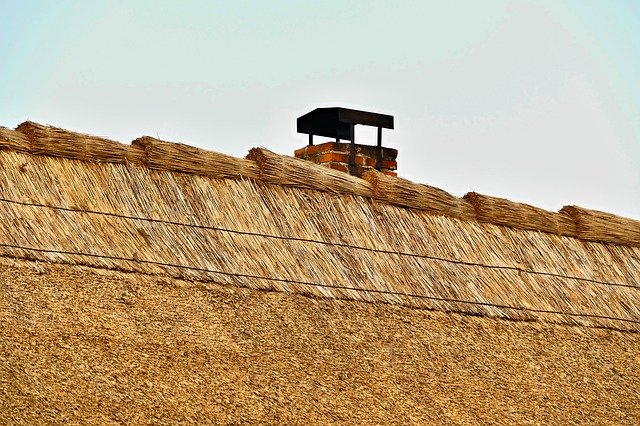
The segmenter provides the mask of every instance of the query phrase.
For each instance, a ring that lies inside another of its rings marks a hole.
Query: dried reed
[[[640,386],[640,333],[628,333],[527,322],[506,321],[387,305],[324,300],[146,275],[0,258],[0,416],[5,424],[76,424],[149,423],[172,424],[525,424],[640,424],[638,393]]]
[[[26,122],[19,133],[0,127],[0,296],[0,394],[4,395],[0,416],[10,423],[71,422],[169,423],[244,422],[362,423],[450,422],[453,417],[467,423],[501,420],[516,424],[540,417],[558,424],[569,418],[585,423],[637,423],[637,360],[640,311],[640,222],[568,205],[559,214],[471,192],[462,200],[438,189],[372,173],[364,180],[255,147],[244,160],[144,137],[124,148],[115,142]],[[505,322],[396,307],[387,304],[525,321]],[[625,333],[544,325],[533,320],[636,332]],[[469,417],[464,417],[469,405],[453,406],[471,393],[479,402]],[[549,369],[540,388],[538,366]],[[495,402],[518,400],[518,414],[509,405]],[[326,348],[327,329],[333,335],[331,351]],[[473,356],[459,363],[460,348]],[[611,368],[603,370],[599,362],[606,358]],[[329,304],[320,298],[349,300]],[[389,363],[389,352],[400,362]]]
[[[148,136],[144,136],[133,141],[132,146],[146,152],[145,162],[148,167],[158,170],[168,170],[221,178],[247,178],[256,179],[260,175],[257,166],[251,161],[240,159],[223,154],[209,151],[182,144],[159,140]]]
[[[376,171],[369,171],[364,174],[363,178],[372,184],[374,197],[378,201],[400,206],[423,210],[431,213],[470,220],[474,218],[474,211],[472,206],[466,201],[454,196],[439,188],[421,184],[417,184],[402,178],[388,176]]]
[[[564,206],[561,211],[572,218],[576,224],[579,238],[591,241],[599,241],[620,244],[640,246],[640,221],[622,217],[611,214],[575,206]]]
[[[29,140],[23,133],[0,126],[0,149],[7,150],[12,150],[20,152],[29,153],[31,152],[31,144]]]
[[[31,143],[33,155],[47,155],[74,159],[92,162],[102,162],[123,163],[127,161],[127,146],[104,138],[74,132],[28,121],[18,125],[17,130],[27,136]]]
[[[372,194],[370,185],[361,179],[340,171],[334,170],[324,166],[317,165],[307,161],[292,157],[276,154],[264,148],[252,148],[246,158],[254,161],[258,164],[260,171],[260,178],[263,182],[294,187],[318,190],[327,192],[358,195],[370,198]]]
[[[106,139],[25,121],[16,131],[0,127],[0,148],[93,162],[131,163],[145,165],[153,169],[175,171],[220,178],[236,178],[245,177],[279,185],[318,190],[328,192],[373,197],[385,203],[422,210],[435,214],[511,227],[574,237],[578,236],[576,220],[583,216],[565,210],[558,213],[546,211],[529,205],[470,192],[462,199],[455,197],[440,189],[415,183],[399,178],[392,178],[374,171],[367,172],[362,180],[340,172],[290,157],[276,154],[261,148],[253,148],[245,160],[180,144],[162,141],[149,137],[138,138],[132,145],[124,145]],[[631,245],[639,245],[635,221],[604,213],[597,212],[592,224],[582,223],[581,237],[590,241],[600,241]]]
[[[129,145],[127,148],[126,158],[127,162],[140,165],[145,165],[146,163],[147,157],[146,153],[144,149],[137,145]]]
[[[640,248],[592,243],[545,233],[526,231],[380,204],[355,196],[333,196],[322,192],[275,185],[261,185],[251,180],[212,179],[202,176],[151,170],[129,164],[94,164],[0,150],[0,198],[13,201],[0,201],[2,255],[207,281],[322,297],[370,301],[523,320],[541,320],[639,331]]]
[[[471,203],[475,211],[476,219],[482,222],[511,227],[519,229],[545,232],[554,234],[570,236],[576,236],[577,234],[574,223],[566,216],[560,213],[552,212],[526,204],[511,201],[507,199],[483,195],[474,192],[470,192],[463,197]]]

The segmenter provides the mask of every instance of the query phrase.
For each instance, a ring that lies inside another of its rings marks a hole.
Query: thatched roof
[[[280,292],[269,292],[134,273],[122,273],[93,268],[0,259],[0,385],[0,418],[7,424],[57,424],[61,423],[104,424],[348,424],[449,425],[596,424],[639,425],[639,362],[640,334],[533,322],[510,321],[416,309],[397,305],[311,298]]]
[[[128,145],[26,122],[15,131],[3,129],[0,176],[3,217],[5,239],[1,247],[5,255],[149,273],[335,298],[377,301],[519,319],[539,319],[629,330],[640,329],[640,282],[640,222],[575,207],[565,207],[558,214],[512,201],[471,193],[459,199],[442,190],[371,172],[363,179],[255,147],[244,160],[144,136]]]
[[[412,309],[417,308],[482,316],[493,327],[513,327],[512,342],[521,330],[554,330],[550,323],[558,324],[567,336],[577,330],[593,337],[602,332],[616,341],[607,356],[622,357],[618,363],[625,366],[625,356],[617,353],[626,339],[638,357],[637,333],[640,329],[640,222],[574,206],[553,212],[499,198],[473,193],[458,198],[440,189],[372,172],[360,178],[260,148],[253,148],[245,160],[144,136],[128,145],[28,122],[14,130],[0,129],[0,257],[18,259],[21,271],[38,269],[38,261],[71,268],[41,272],[56,285],[47,284],[47,291],[69,291],[58,317],[75,324],[75,316],[63,309],[82,310],[79,299],[87,306],[87,326],[95,327],[97,321],[113,331],[131,330],[106,313],[111,309],[85,295],[86,286],[72,268],[93,268],[91,274],[107,273],[111,278],[105,288],[118,287],[117,272],[165,279],[171,289],[188,279],[205,288],[213,283],[241,291],[270,290],[301,300],[342,300],[341,304],[362,301],[377,303],[366,309],[390,311],[409,321],[439,321],[445,315]],[[35,312],[47,299],[18,288],[6,288],[4,324],[20,328],[20,318],[31,318],[40,335],[55,324]],[[132,308],[136,315],[158,309],[170,316],[170,305],[179,299],[159,296],[154,306]],[[190,327],[207,308],[194,301],[192,315],[184,313],[185,326]],[[589,359],[575,369],[591,375],[595,360]],[[310,315],[306,310],[286,309],[282,318]],[[410,345],[415,354],[405,353],[397,362],[425,355]],[[497,319],[515,320],[519,326],[496,325]],[[31,339],[28,328],[15,331],[21,339]],[[126,358],[121,349],[103,348],[107,353]],[[49,338],[64,336],[66,325],[62,324]],[[637,387],[640,374],[635,370],[627,378]],[[337,307],[336,318],[347,320],[350,314]],[[552,362],[557,347],[541,353]],[[109,345],[132,337],[112,335]],[[386,344],[377,349],[374,343],[366,351],[391,350]],[[24,278],[32,290],[41,281]],[[150,327],[140,316],[136,327]],[[515,346],[534,344],[527,337]],[[161,338],[161,330],[144,340]],[[409,329],[388,323],[405,334]],[[125,305],[131,291],[123,290]],[[280,332],[295,332],[287,325]],[[110,300],[117,296],[95,294]],[[254,317],[261,322],[267,313]],[[470,344],[466,337],[457,343]],[[200,330],[200,337],[212,335]]]

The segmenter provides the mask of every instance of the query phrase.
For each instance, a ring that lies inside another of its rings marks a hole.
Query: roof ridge
[[[367,197],[379,202],[465,220],[472,220],[519,229],[536,231],[577,238],[582,240],[634,246],[640,246],[640,221],[576,206],[565,206],[557,213],[526,204],[471,192],[462,197],[456,197],[441,189],[372,171],[365,174],[362,179],[296,158],[275,153],[263,148],[253,148],[244,159],[179,143],[164,141],[146,135],[127,145],[109,139],[26,121],[13,130],[0,126],[0,150],[10,150],[35,155],[44,155],[93,162],[133,164],[153,169],[201,175],[224,179],[251,179],[265,183]]]

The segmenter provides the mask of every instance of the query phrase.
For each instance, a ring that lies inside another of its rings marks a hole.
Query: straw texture
[[[612,246],[553,235],[464,220],[378,203],[354,195],[337,195],[246,180],[214,179],[203,176],[152,170],[132,164],[90,163],[0,150],[0,225],[0,255],[160,275],[327,298],[380,302],[520,320],[538,320],[637,331],[640,323],[640,247]]]
[[[598,211],[586,209],[578,206],[565,206],[561,211],[572,218],[575,222],[577,226],[578,236],[583,239],[593,241],[600,241],[621,244],[640,245],[640,221],[622,217]]]
[[[465,200],[472,204],[475,211],[475,218],[479,221],[521,229],[544,232],[575,237],[578,233],[575,224],[571,220],[561,213],[551,212],[527,204],[515,202],[506,199],[479,194],[474,192],[470,192],[464,196]]]
[[[138,138],[132,145],[124,145],[105,139],[26,121],[15,131],[0,127],[0,149],[96,162],[130,163],[143,165],[150,168],[212,177],[237,179],[248,178],[278,185],[309,189],[332,193],[374,197],[379,202],[421,210],[434,214],[467,220],[474,220],[512,228],[536,231],[623,245],[640,246],[637,225],[638,221],[598,212],[586,214],[587,210],[550,212],[529,205],[471,192],[462,199],[455,197],[440,189],[384,175],[374,171],[366,173],[363,180],[344,173],[287,156],[279,155],[262,148],[253,148],[245,160],[176,143],[162,141],[149,137]],[[582,232],[578,232],[578,226],[582,226]]]
[[[31,144],[31,153],[38,155],[46,155],[63,157],[86,161],[99,161],[119,163],[124,163],[127,159],[127,146],[108,139],[74,132],[54,127],[43,125],[28,121],[18,125],[17,130],[27,136]]]
[[[263,292],[209,283],[62,265],[0,259],[0,419],[7,424],[359,424],[503,424],[640,425],[639,385],[640,334],[554,325],[539,323],[505,321],[380,304],[315,299],[277,292]]]
[[[168,170],[221,178],[247,178],[256,179],[259,175],[258,169],[253,162],[229,156],[224,154],[208,151],[187,145],[159,140],[148,136],[144,136],[133,141],[132,146],[145,152],[145,164],[150,168],[158,170]]]
[[[346,173],[308,162],[297,158],[276,154],[264,148],[252,148],[246,158],[256,162],[260,170],[260,180],[267,183],[302,188],[318,190],[328,192],[350,194],[366,197],[372,197],[372,192],[369,183]]]
[[[16,131],[0,128],[0,417],[6,423],[195,423],[510,424],[639,424],[640,241],[637,221],[571,206],[558,213],[475,193],[459,199],[439,189],[373,173],[362,179],[255,147],[245,160],[145,137],[129,145],[26,122]]]
[[[374,198],[378,201],[403,207],[407,207],[426,211],[435,214],[470,220],[476,216],[472,206],[465,200],[455,197],[441,189],[426,185],[414,183],[405,179],[395,177],[391,177],[376,171],[368,171],[362,177],[372,185]]]
[[[31,144],[28,138],[23,133],[0,126],[0,149],[11,150],[27,153],[31,153]]]

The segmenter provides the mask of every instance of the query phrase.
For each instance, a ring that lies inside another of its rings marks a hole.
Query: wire
[[[640,290],[640,285],[618,283],[598,280],[594,279],[526,269],[515,266],[495,265],[490,265],[479,263],[445,258],[429,255],[405,252],[372,248],[341,243],[333,243],[325,241],[298,237],[292,237],[273,235],[247,231],[242,231],[219,227],[204,225],[198,225],[172,221],[134,216],[123,215],[115,213],[76,209],[32,203],[18,201],[0,198],[0,202],[65,211],[76,213],[83,213],[100,215],[114,217],[131,220],[139,220],[154,223],[158,223],[191,228],[212,230],[242,235],[254,236],[282,240],[297,241],[367,251],[375,253],[388,254],[433,260],[454,264],[500,270],[508,270],[522,273],[566,279],[570,279],[602,285],[623,287],[636,289]]]
[[[626,322],[636,324],[640,324],[640,320],[627,319],[595,314],[565,312],[521,307],[484,302],[472,301],[457,299],[397,292],[387,290],[367,289],[331,284],[324,284],[280,278],[267,277],[263,276],[228,272],[161,262],[120,257],[105,255],[100,255],[76,252],[36,248],[6,244],[0,243],[0,247],[47,253],[82,256],[123,261],[127,261],[137,263],[146,263],[160,266],[191,270],[236,277],[258,279],[317,287],[322,287],[372,293],[392,295],[446,302],[476,305],[480,306],[531,312],[540,313],[565,315],[572,317],[585,317]]]

